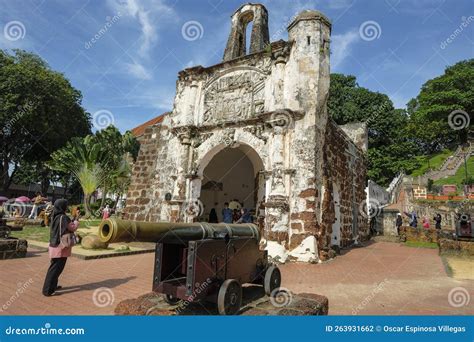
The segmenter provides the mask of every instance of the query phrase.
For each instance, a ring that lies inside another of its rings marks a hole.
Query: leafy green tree
[[[101,147],[104,156],[100,162],[101,166],[106,172],[102,181],[101,187],[103,195],[101,201],[101,209],[105,204],[106,194],[114,187],[118,186],[117,179],[118,177],[122,177],[126,174],[127,170],[125,166],[125,162],[128,155],[135,161],[138,154],[139,144],[133,135],[128,130],[123,136],[115,126],[111,125],[106,128],[96,133],[95,138],[97,142]]]
[[[13,54],[0,50],[0,179],[2,191],[7,191],[20,167],[25,171],[34,163],[34,169],[30,176],[41,183],[43,191],[47,191],[51,175],[45,164],[49,159],[52,152],[64,146],[71,137],[87,135],[90,131],[90,116],[81,106],[82,96],[61,73],[54,71],[38,55],[15,49]]]
[[[72,173],[81,185],[84,195],[84,202],[85,214],[88,218],[91,214],[90,205],[90,200],[93,193],[99,188],[103,191],[101,206],[105,203],[105,194],[109,191],[117,192],[122,195],[125,192],[129,182],[130,175],[129,158],[135,160],[138,153],[138,143],[129,131],[122,135],[115,126],[109,126],[93,135],[89,135],[84,138],[74,138],[63,148],[53,153],[49,165],[51,169],[67,173]]]
[[[104,159],[104,152],[101,146],[93,135],[89,135],[84,138],[74,138],[66,144],[66,146],[54,152],[51,156],[51,161],[47,164],[51,169],[66,173],[72,173],[79,182],[84,194],[84,200],[85,216],[89,218],[91,214],[90,205],[90,200],[92,195],[103,181],[105,169],[101,168],[101,163]]]
[[[368,157],[368,177],[381,185],[388,185],[395,175],[402,169],[409,172],[417,167],[419,163],[413,158],[420,152],[414,141],[407,134],[406,127],[409,121],[409,117],[406,111],[399,109],[394,109],[393,103],[387,95],[371,91],[358,85],[355,76],[339,74],[331,74],[330,93],[328,104],[329,115],[340,125],[352,122],[366,122],[368,127],[369,142]]]
[[[422,87],[418,96],[410,101],[408,107],[409,113],[411,117],[408,128],[409,132],[422,148],[424,153],[431,154],[440,151],[444,148],[466,142],[469,128],[474,126],[474,58],[456,63],[455,65],[447,67],[443,75],[427,81]],[[456,130],[450,126],[449,115],[455,111],[464,111],[464,124],[468,121],[467,117],[470,116],[470,127],[466,124],[463,125],[462,117],[457,117],[461,120],[457,126],[454,122],[454,127],[462,129]]]

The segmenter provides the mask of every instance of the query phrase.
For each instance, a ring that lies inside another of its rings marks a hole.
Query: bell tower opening
[[[207,221],[212,221],[212,216],[211,211],[214,209],[218,222],[223,222],[223,218],[222,211],[226,202],[229,203],[232,210],[237,209],[237,216],[241,208],[245,208],[255,219],[259,212],[259,208],[263,202],[265,195],[265,183],[262,172],[263,170],[263,164],[257,153],[250,146],[243,144],[233,147],[226,147],[215,154],[205,167],[202,174],[200,198],[203,205],[203,219]]]
[[[264,50],[269,43],[268,14],[266,8],[260,4],[253,4],[249,3],[241,6],[231,17],[231,30],[224,53],[223,61],[226,61]]]

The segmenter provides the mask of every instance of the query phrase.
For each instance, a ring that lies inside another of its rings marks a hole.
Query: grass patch
[[[95,219],[97,220],[91,219],[89,220],[85,219],[81,219],[83,220],[79,220],[79,228],[86,228],[90,226],[99,226],[102,220],[100,219]]]
[[[412,241],[407,241],[406,240],[405,245],[409,247],[426,248],[435,249],[439,248],[437,243],[430,242]]]
[[[450,149],[446,149],[441,152],[430,156],[416,156],[416,160],[421,163],[420,167],[412,172],[411,175],[416,177],[424,174],[431,169],[435,170],[439,169],[446,159],[454,153]]]
[[[21,238],[29,240],[34,240],[42,242],[49,242],[50,234],[50,228],[48,227],[34,226],[24,226],[22,231],[12,231],[11,234],[12,237]]]
[[[455,175],[435,181],[434,184],[439,185],[451,184],[455,184],[459,186],[462,186],[462,184],[465,179],[465,171],[464,162],[459,169],[457,171]],[[474,175],[474,158],[470,157],[467,161],[467,166],[468,178],[469,176],[470,175]]]

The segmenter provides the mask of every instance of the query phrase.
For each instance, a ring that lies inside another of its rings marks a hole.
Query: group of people
[[[241,206],[241,208],[233,208],[235,209],[230,208],[229,203],[225,201],[222,211],[222,223],[253,223],[253,218],[251,213],[248,209]],[[208,223],[218,223],[219,221],[216,209],[212,208],[209,215]]]
[[[409,221],[409,225],[416,228],[418,225],[418,218],[416,213],[414,210],[410,213],[406,212],[403,213],[408,217]],[[437,229],[441,229],[441,225],[442,219],[441,215],[438,212],[433,218],[433,220],[435,224],[435,228]],[[401,213],[397,213],[396,225],[398,234],[400,234],[400,228],[403,224],[403,221]],[[428,229],[432,226],[431,225],[429,218],[427,216],[423,216],[422,224],[423,228]]]

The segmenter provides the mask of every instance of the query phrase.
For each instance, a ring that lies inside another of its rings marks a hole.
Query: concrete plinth
[[[2,238],[0,241],[0,259],[24,258],[26,256],[28,243],[25,239],[11,238]]]

